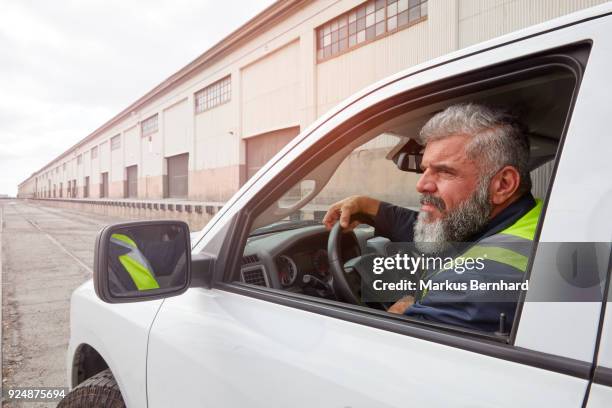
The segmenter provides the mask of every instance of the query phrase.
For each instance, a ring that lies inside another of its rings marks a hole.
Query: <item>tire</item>
[[[126,407],[117,383],[109,368],[84,381],[72,390],[57,406],[57,408],[124,408]]]

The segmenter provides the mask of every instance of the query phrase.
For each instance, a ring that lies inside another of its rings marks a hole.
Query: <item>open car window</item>
[[[418,210],[420,195],[416,190],[416,184],[420,176],[417,172],[407,170],[398,163],[397,154],[416,139],[422,126],[437,113],[452,105],[469,102],[506,110],[514,114],[527,129],[530,146],[530,174],[532,182],[531,195],[544,202],[551,185],[556,159],[559,155],[563,135],[569,116],[578,81],[575,73],[560,66],[545,66],[484,85],[473,86],[466,92],[455,94],[402,110],[385,121],[345,137],[344,143],[326,151],[325,158],[309,169],[298,181],[286,186],[264,205],[260,202],[252,220],[243,250],[240,268],[229,278],[231,282],[282,291],[286,293],[318,300],[351,303],[337,293],[330,270],[330,232],[320,223],[330,205],[351,195],[366,195],[408,210]],[[375,228],[365,225],[357,228],[340,243],[344,267],[350,267],[351,259],[356,259],[365,254],[384,254],[388,239],[376,236]],[[357,306],[384,311],[392,302],[372,302],[362,299]],[[449,325],[443,322],[419,321],[418,323],[448,329]],[[506,337],[512,324],[509,320],[502,335]],[[515,300],[512,307],[519,306]]]
[[[536,198],[544,198],[552,171],[556,154],[575,86],[575,78],[570,72],[558,71],[480,92],[452,99],[407,112],[368,132],[360,135],[303,178],[256,218],[252,230],[271,224],[286,221],[320,219],[330,205],[353,194],[368,194],[397,205],[414,208],[418,206],[418,195],[414,188],[419,174],[399,170],[393,159],[393,153],[411,140],[417,138],[421,128],[434,114],[453,104],[469,102],[477,103],[504,109],[516,115],[528,129],[531,148],[530,167],[534,186],[532,192]]]

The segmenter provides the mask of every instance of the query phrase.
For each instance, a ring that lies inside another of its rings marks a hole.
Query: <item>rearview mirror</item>
[[[423,156],[424,147],[419,144],[414,139],[410,139],[407,143],[402,146],[398,151],[394,153],[392,159],[400,171],[418,173],[422,173],[421,167],[421,163]]]
[[[188,289],[191,278],[191,254],[189,228],[186,223],[179,221],[146,221],[115,224],[105,227],[97,236],[94,260],[94,287],[99,298],[108,303],[121,303],[156,299],[179,295]]]

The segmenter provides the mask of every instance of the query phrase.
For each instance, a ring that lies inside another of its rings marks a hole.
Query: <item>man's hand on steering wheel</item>
[[[332,284],[337,298],[353,304],[362,304],[361,295],[362,265],[364,259],[360,250],[357,257],[353,258],[354,265],[345,270],[345,266],[348,260],[343,258],[341,238],[358,225],[364,223],[374,226],[374,219],[378,211],[380,203],[378,200],[363,196],[351,196],[332,205],[324,217],[323,222],[330,231],[328,239],[328,263],[332,278]]]
[[[331,205],[323,219],[323,223],[329,231],[339,219],[342,229],[350,231],[360,224],[359,220],[350,221],[352,215],[362,213],[374,218],[379,210],[380,201],[366,196],[351,196]]]
[[[361,299],[359,286],[354,280],[350,282],[344,268],[345,262],[341,253],[341,247],[342,232],[352,231],[358,224],[365,223],[374,226],[373,221],[379,211],[380,201],[366,196],[352,196],[331,205],[323,219],[323,223],[330,232],[328,246],[328,259],[335,295],[341,300],[355,304],[363,304]],[[402,314],[415,303],[414,296],[406,296],[392,304],[381,303],[384,309],[391,313]],[[352,275],[360,275],[359,282],[363,277],[361,273],[365,273],[360,268],[360,262],[363,263],[364,259],[372,254],[357,257],[358,261],[352,264]]]

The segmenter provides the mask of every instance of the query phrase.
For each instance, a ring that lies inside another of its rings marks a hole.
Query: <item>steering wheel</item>
[[[339,221],[331,229],[328,240],[328,259],[329,267],[333,279],[332,283],[336,296],[339,300],[358,305],[365,305],[361,298],[361,282],[362,278],[360,274],[359,268],[350,266],[345,269],[345,264],[342,254],[342,247],[341,243],[344,234]],[[363,213],[359,213],[351,216],[349,223],[356,221],[373,226],[374,223],[371,217]],[[353,258],[351,264],[356,265],[362,257],[361,254],[357,257]]]

